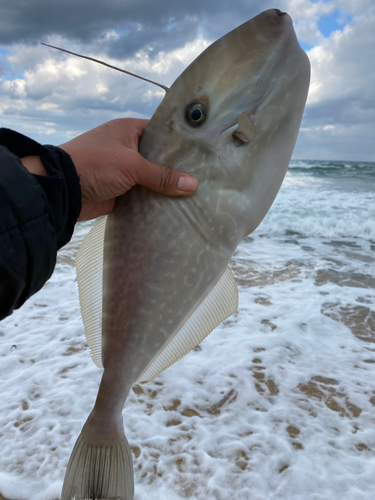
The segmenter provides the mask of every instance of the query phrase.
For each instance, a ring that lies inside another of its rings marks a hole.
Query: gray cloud
[[[128,0],[108,0],[104,2],[94,2],[87,0],[49,0],[10,1],[0,0],[0,44],[7,46],[17,43],[37,45],[40,41],[47,41],[56,35],[73,43],[79,43],[82,51],[96,51],[114,58],[126,58],[141,50],[153,59],[161,51],[168,52],[173,49],[180,48],[199,35],[212,40],[217,39],[263,10],[274,6],[270,0],[265,0],[260,8],[255,0],[222,1],[212,0],[176,0],[172,2],[168,0],[142,0],[138,1]],[[105,36],[113,29],[120,36],[115,38]]]
[[[97,39],[103,33],[110,29],[129,30],[138,42],[133,43],[138,47],[143,43],[148,43],[154,39],[155,33],[167,35],[166,40],[170,42],[177,37],[177,42],[180,37],[175,31],[173,35],[168,33],[168,27],[172,24],[184,29],[185,36],[194,36],[198,28],[204,21],[208,21],[214,15],[220,15],[240,17],[245,21],[260,10],[255,0],[239,0],[235,4],[231,1],[203,0],[178,1],[162,0],[140,0],[136,2],[131,0],[108,0],[104,2],[92,2],[92,0],[66,0],[62,2],[58,0],[42,0],[16,1],[0,0],[1,15],[0,22],[0,44],[10,44],[21,41],[35,43],[47,36],[55,34],[68,39],[89,43]],[[266,0],[261,8],[267,9],[272,3]],[[139,32],[134,31],[134,25],[138,25]],[[216,31],[210,27],[209,31]]]
[[[341,97],[336,99],[310,105],[306,108],[300,133],[295,152],[295,157],[301,158],[320,159],[353,160],[374,161],[375,113],[375,100],[362,99],[358,98],[348,99]]]
[[[374,123],[367,125],[359,123],[355,123],[349,126],[337,126],[333,129],[324,130],[323,128],[318,126],[313,128],[302,128],[300,132],[294,154],[295,158],[303,159],[322,160],[365,161],[374,162],[374,152],[373,139],[375,135],[375,128]]]
[[[0,59],[0,77],[6,74],[6,72],[9,68],[6,64],[4,60],[2,59]]]
[[[30,133],[38,140],[58,143],[71,136],[112,118],[123,116],[151,116],[162,97],[152,86],[105,68],[70,57],[39,45],[41,40],[102,59],[110,58],[114,64],[169,86],[184,68],[204,47],[198,40],[213,41],[264,9],[275,7],[288,11],[296,21],[296,30],[303,40],[314,40],[316,46],[310,53],[312,65],[312,82],[311,91],[295,153],[295,157],[321,159],[375,159],[373,137],[375,130],[375,89],[371,84],[375,77],[375,66],[371,64],[375,43],[373,28],[375,13],[370,0],[331,0],[327,2],[312,2],[308,0],[278,0],[275,5],[267,0],[260,5],[255,0],[223,1],[218,0],[168,1],[140,0],[109,0],[105,2],[37,0],[7,2],[0,0],[0,43],[8,50],[7,61],[0,50],[0,123]],[[319,16],[341,7],[352,13],[353,21],[341,32],[325,39],[318,29]],[[14,82],[5,81],[4,75],[11,65]],[[184,54],[175,56],[177,48]]]
[[[370,123],[374,121],[375,115],[375,100],[363,99],[359,97],[348,99],[341,97],[324,103],[314,104],[307,107],[304,117],[304,122],[305,126],[312,126],[343,125],[351,126],[355,123]]]
[[[140,50],[144,50],[152,59],[161,51],[169,51],[173,48],[183,47],[187,43],[193,40],[197,37],[199,22],[191,18],[184,19],[171,21],[163,26],[153,24],[138,26],[134,23],[126,23],[120,32],[120,36],[117,40],[107,42],[106,52],[111,57],[118,58],[122,58],[130,56]]]
[[[198,36],[211,40],[215,40],[265,9],[270,8],[274,5],[270,0],[263,1],[261,6],[254,0],[239,0],[235,2],[228,0],[176,0],[172,2],[168,0],[108,0],[104,2],[97,2],[90,0],[17,0],[10,2],[6,0],[0,0],[0,45],[11,47],[15,45],[35,46],[41,41],[47,42],[56,37],[69,41],[68,48],[72,44],[80,47],[81,52],[99,53],[117,59],[123,59],[133,55],[140,50],[151,58],[155,58],[160,51],[169,52],[184,45]],[[112,29],[117,36],[107,36]],[[24,60],[24,68],[32,65]]]

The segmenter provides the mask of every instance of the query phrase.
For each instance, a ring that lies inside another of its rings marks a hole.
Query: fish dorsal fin
[[[188,353],[210,334],[213,329],[237,310],[238,304],[238,291],[235,279],[228,267],[225,272],[211,291],[204,299],[195,311],[190,316],[182,327],[170,341],[156,356],[138,379],[136,383],[142,385],[147,384],[154,380],[157,376]]]
[[[91,356],[94,362],[99,368],[103,368],[102,361],[102,299],[103,277],[103,261],[104,239],[107,216],[94,226],[85,238],[77,253],[75,261],[81,311],[84,324],[87,341],[91,352]]]

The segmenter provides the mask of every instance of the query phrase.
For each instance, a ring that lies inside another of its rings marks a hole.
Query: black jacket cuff
[[[57,248],[59,249],[66,244],[70,240],[74,230],[74,226],[77,220],[81,210],[81,190],[78,176],[74,165],[69,154],[57,147],[52,145],[47,145],[43,146],[32,139],[10,129],[2,128],[0,131],[0,145],[4,145],[14,154],[19,158],[26,156],[35,155],[40,156],[42,162],[49,176],[33,175],[45,192],[50,209],[50,213],[56,233],[57,238]]]
[[[38,291],[52,274],[56,261],[57,250],[67,243],[73,234],[74,226],[81,209],[81,193],[78,176],[70,156],[58,147],[52,146],[43,146],[31,139],[8,129],[0,129],[0,303],[0,320],[23,304],[25,300]],[[22,164],[20,158],[38,154],[49,176],[32,175]]]

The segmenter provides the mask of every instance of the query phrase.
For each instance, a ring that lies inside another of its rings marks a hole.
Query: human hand
[[[138,153],[138,142],[149,120],[125,118],[113,120],[95,128],[59,146],[70,155],[80,178],[82,194],[82,208],[78,221],[87,220],[108,214],[113,210],[116,198],[129,190],[136,184],[142,185],[162,194],[173,196],[186,196],[195,192],[198,187],[198,181],[190,176],[171,169],[167,167],[154,164],[149,162]]]

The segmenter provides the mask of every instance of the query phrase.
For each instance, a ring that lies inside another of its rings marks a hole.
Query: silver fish
[[[133,383],[147,383],[193,348],[237,308],[237,286],[227,265],[238,244],[259,225],[269,209],[283,181],[297,137],[308,92],[310,69],[307,57],[299,45],[289,15],[276,9],[266,11],[237,28],[212,44],[185,70],[169,89],[146,128],[139,144],[139,152],[151,162],[170,166],[194,176],[199,180],[199,190],[190,197],[180,198],[164,197],[138,185],[119,198],[113,212],[94,227],[83,243],[76,260],[81,306],[87,336],[93,359],[104,371],[95,405],[74,447],[64,480],[62,500],[105,499],[132,500],[134,489],[131,452],[124,433],[122,410]]]

